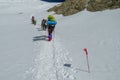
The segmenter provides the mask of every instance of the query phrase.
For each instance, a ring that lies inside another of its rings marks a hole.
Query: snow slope
[[[115,10],[109,11],[109,10],[101,12],[89,13],[91,12],[84,11],[80,13],[73,15],[74,16],[65,17],[64,20],[60,20],[59,24],[56,30],[57,33],[55,33],[59,35],[63,35],[65,36],[60,36],[62,42],[70,52],[70,54],[73,60],[73,66],[79,68],[81,71],[78,71],[75,75],[77,78],[77,80],[83,79],[86,80],[118,80],[120,79],[119,75],[120,71],[119,67],[120,67],[119,61],[120,61],[119,55],[120,57],[120,36],[119,38],[120,32],[120,22],[119,24],[120,16],[120,10],[118,9],[119,10]],[[86,59],[85,55],[82,49],[86,47],[88,49],[89,55],[90,68],[91,72],[90,74],[83,72],[85,70],[87,70]],[[62,26],[65,29],[61,28],[58,28]]]
[[[1,43],[0,50],[0,79],[3,80],[59,80],[118,80],[120,79],[119,75],[120,71],[119,66],[120,68],[119,60],[120,62],[120,37],[119,39],[120,31],[120,27],[119,29],[120,23],[119,24],[120,19],[120,11],[119,9],[110,11],[108,9],[107,11],[91,13],[92,12],[83,11],[74,15],[66,17],[64,17],[61,15],[57,15],[53,12],[49,13],[45,11],[52,6],[56,5],[58,3],[51,3],[45,2],[38,0],[1,0],[0,3],[0,45]],[[56,18],[57,18],[58,23],[56,26],[55,32],[53,33],[54,39],[50,42],[47,41],[47,32],[45,31],[41,31],[40,28],[41,21],[43,18],[47,18],[48,13],[49,14],[54,14]],[[89,53],[90,73],[88,73],[87,69],[86,58],[85,54],[83,50],[85,47],[87,48]],[[37,25],[36,26],[32,25],[30,20],[32,15],[34,15],[37,21]],[[64,66],[66,64],[70,64],[71,66],[70,67]]]

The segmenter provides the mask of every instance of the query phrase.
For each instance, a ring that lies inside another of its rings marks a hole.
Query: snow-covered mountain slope
[[[45,2],[38,0],[1,0],[0,5],[0,61],[0,79],[5,80],[61,80],[109,80],[118,80],[120,79],[119,75],[120,69],[119,70],[120,64],[119,65],[120,57],[120,40],[119,36],[120,32],[120,27],[119,29],[120,23],[119,24],[120,18],[120,11],[119,9],[110,11],[108,9],[107,11],[91,13],[92,12],[83,11],[74,15],[66,17],[60,16],[62,15],[57,15],[52,12],[50,13],[46,12],[46,10],[52,6],[56,5],[56,3],[51,3]],[[40,28],[41,21],[43,18],[47,18],[48,13],[49,14],[54,14],[56,18],[58,23],[56,26],[55,32],[53,34],[54,39],[50,42],[47,41],[47,31],[41,31]],[[89,55],[90,73],[88,73],[86,60],[86,56],[83,50],[85,48],[89,49],[88,50]],[[32,25],[30,20],[32,15],[34,15],[36,20],[37,20],[37,24],[36,26]],[[68,67],[64,65],[69,63]]]
[[[93,13],[85,11],[79,13],[68,17],[63,18],[65,19],[60,20],[56,30],[56,35],[57,33],[60,37],[61,41],[66,47],[69,50],[73,60],[73,66],[78,67],[82,70],[80,72],[79,70],[77,74],[76,72],[77,80],[83,79],[86,80],[108,80],[116,80],[120,79],[119,75],[120,69],[119,70],[120,64],[119,65],[120,57],[119,59],[120,53],[120,37],[119,39],[120,31],[120,22],[119,24],[120,16],[120,10],[118,9],[116,10],[109,11],[109,10],[102,12],[97,12]],[[88,49],[90,66],[91,73],[89,74],[88,74],[82,71],[84,70],[87,70],[86,59],[83,49],[86,48]]]

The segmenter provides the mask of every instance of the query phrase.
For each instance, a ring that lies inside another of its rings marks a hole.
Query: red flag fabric
[[[84,48],[84,50],[86,54],[87,56],[88,54],[87,48]]]

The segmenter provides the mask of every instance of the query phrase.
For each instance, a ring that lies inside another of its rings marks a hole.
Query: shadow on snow
[[[47,41],[48,36],[44,35],[40,36],[37,36],[33,37],[33,41],[41,41],[39,40],[43,41]]]

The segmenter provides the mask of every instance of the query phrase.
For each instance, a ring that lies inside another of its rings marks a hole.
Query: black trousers
[[[55,25],[48,25],[48,33],[49,35],[54,31]]]

